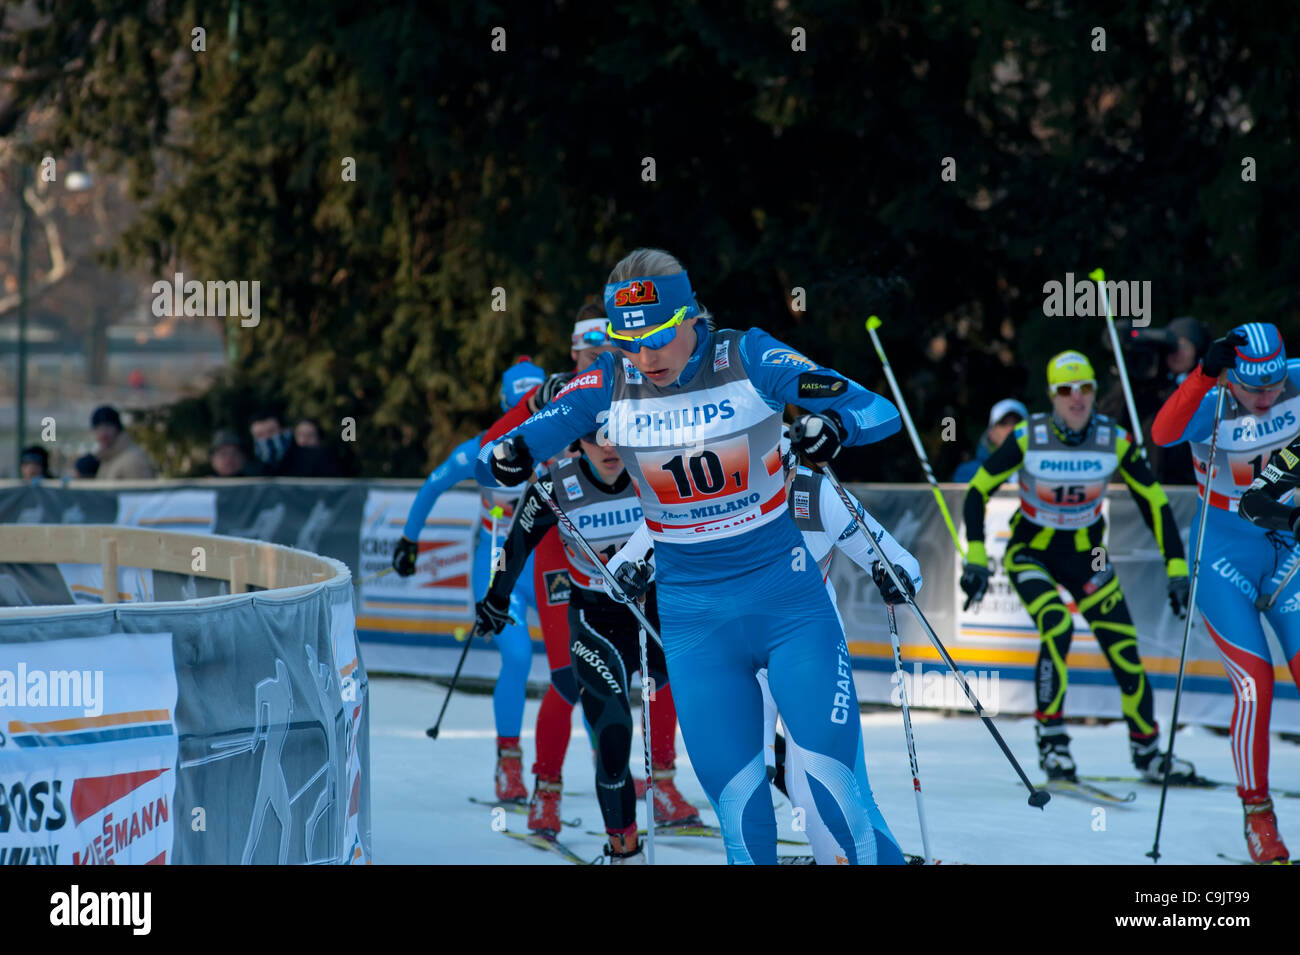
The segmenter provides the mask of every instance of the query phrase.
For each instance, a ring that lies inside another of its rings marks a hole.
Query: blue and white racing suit
[[[874,864],[878,858],[873,799],[854,772],[863,746],[846,640],[816,564],[802,558],[804,542],[788,508],[779,446],[783,407],[794,402],[814,412],[835,411],[844,423],[846,445],[879,441],[900,429],[899,414],[891,402],[788,348],[760,329],[711,331],[699,322],[690,331],[698,340],[678,381],[662,388],[644,380],[631,362],[608,352],[516,431],[537,461],[551,456],[577,437],[595,431],[618,448],[639,492],[647,526],[654,541],[661,632],[683,736],[695,771],[719,817],[729,862],[776,863],[776,824],[764,766],[763,701],[755,673],[764,667],[790,737],[799,744],[820,816],[850,863]],[[488,445],[479,453],[478,480],[491,484]]]

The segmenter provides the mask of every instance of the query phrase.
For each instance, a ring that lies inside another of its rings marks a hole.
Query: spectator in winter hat
[[[20,459],[20,478],[24,481],[35,481],[54,477],[50,474],[48,464],[49,460],[48,453],[41,445],[33,445],[24,449]]]
[[[962,463],[953,474],[952,481],[958,483],[968,483],[978,471],[983,462],[1001,445],[1019,422],[1028,419],[1027,407],[1020,401],[1013,399],[1003,399],[995,404],[990,412],[988,426],[978,442],[975,457]]]
[[[121,418],[115,408],[106,405],[98,408],[92,413],[91,426],[99,449],[97,479],[105,480],[153,479],[156,472],[146,453],[137,445],[123,429]]]
[[[215,435],[210,448],[210,464],[215,477],[244,477],[261,475],[262,469],[258,461],[250,461],[238,434],[229,430],[221,430]]]

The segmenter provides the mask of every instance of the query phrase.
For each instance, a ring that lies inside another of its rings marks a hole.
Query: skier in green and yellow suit
[[[985,546],[984,513],[990,494],[1019,470],[1020,506],[1011,519],[1011,538],[1003,561],[1011,582],[1042,638],[1035,677],[1037,734],[1041,766],[1051,780],[1078,781],[1064,724],[1064,703],[1068,679],[1066,660],[1072,637],[1071,615],[1057,588],[1062,584],[1075,598],[1109,664],[1121,694],[1121,709],[1129,729],[1133,763],[1144,777],[1158,782],[1163,774],[1152,690],[1139,658],[1136,631],[1118,579],[1102,543],[1105,527],[1102,510],[1108,480],[1117,471],[1129,488],[1164,557],[1170,605],[1177,616],[1185,617],[1189,585],[1183,549],[1169,502],[1128,432],[1109,417],[1094,412],[1096,381],[1090,361],[1080,352],[1067,350],[1048,363],[1047,379],[1053,412],[1035,414],[1019,424],[972,478],[963,508],[969,550],[960,583],[970,603],[979,601],[987,590],[990,573]],[[1175,759],[1170,783],[1190,780],[1195,773],[1190,763]]]

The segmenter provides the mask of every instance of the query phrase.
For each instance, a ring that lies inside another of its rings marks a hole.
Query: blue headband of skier
[[[699,310],[687,275],[684,271],[672,274],[636,278],[606,285],[604,292],[604,301],[610,326],[614,331],[635,334],[658,327],[672,320],[675,314],[685,306],[684,320],[697,315]]]

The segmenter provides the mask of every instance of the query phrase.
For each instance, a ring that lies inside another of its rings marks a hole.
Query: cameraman
[[[1116,328],[1131,384],[1136,411],[1144,438],[1149,435],[1156,414],[1168,398],[1200,360],[1210,343],[1210,333],[1205,325],[1190,315],[1172,319],[1167,328],[1133,328],[1131,321],[1116,321]],[[1195,484],[1195,478],[1189,446],[1185,443],[1172,447],[1146,446],[1150,467],[1159,484]],[[1097,405],[1099,410],[1126,424],[1130,421],[1121,383],[1117,380]]]

